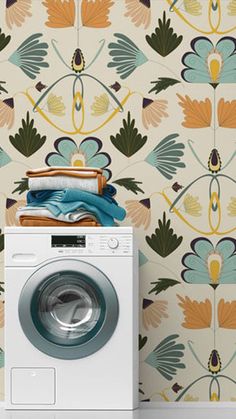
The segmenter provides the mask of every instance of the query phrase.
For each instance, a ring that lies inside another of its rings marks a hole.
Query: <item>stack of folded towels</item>
[[[122,221],[125,217],[126,213],[124,209],[118,205],[114,198],[116,191],[114,186],[106,184],[106,179],[102,174],[102,170],[95,168],[61,167],[48,167],[39,169],[30,170],[25,174],[28,176],[29,190],[27,194],[27,205],[18,209],[16,216],[21,226],[112,226],[116,224],[115,220]]]

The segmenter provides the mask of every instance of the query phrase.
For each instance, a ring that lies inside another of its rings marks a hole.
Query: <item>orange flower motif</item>
[[[5,124],[9,130],[12,126],[14,122],[14,102],[13,98],[8,98],[2,101],[0,99],[0,127],[3,127]]]
[[[145,29],[149,26],[151,18],[151,5],[150,0],[125,0],[126,7],[127,11],[125,14],[126,17],[130,17],[132,22],[138,27],[142,25],[144,25],[144,29]]]
[[[130,218],[135,227],[139,227],[143,225],[145,230],[149,227],[151,219],[150,204],[150,200],[151,199],[147,198],[139,201],[135,200],[129,200],[125,202],[127,211],[127,217]]]
[[[185,118],[182,125],[187,128],[203,128],[211,126],[212,112],[212,106],[211,101],[207,98],[203,101],[192,100],[187,94],[184,98],[178,94],[177,95],[180,100],[179,105],[183,108],[183,112],[185,116]]]
[[[6,10],[5,14],[6,18],[6,23],[9,28],[12,29],[12,26],[15,25],[19,27],[24,23],[26,17],[31,17],[32,15],[30,11],[32,2],[32,0],[6,0]]]
[[[4,305],[3,301],[0,301],[0,328],[3,328],[4,326]]]
[[[142,310],[142,317],[143,327],[147,330],[151,327],[157,328],[160,325],[162,318],[168,318],[168,314],[166,312],[168,304],[168,302],[166,301],[158,300],[160,301],[155,301],[148,299],[143,299]]]
[[[150,125],[156,127],[159,125],[163,117],[168,117],[168,113],[166,111],[168,102],[165,100],[154,100],[147,98],[143,98],[142,109],[142,121],[145,128],[148,129]]]
[[[227,329],[236,329],[236,301],[226,302],[222,299],[221,299],[218,304],[218,321],[219,327]]]
[[[74,25],[75,19],[75,5],[74,0],[43,0],[43,4],[47,9],[48,16],[48,20],[45,24],[49,27],[54,28],[62,28],[71,27]]]
[[[218,122],[220,127],[229,128],[236,128],[236,100],[229,101],[225,101],[223,100],[225,99],[221,98],[218,103],[217,114],[218,112]]]
[[[82,22],[83,26],[97,28],[103,28],[107,27],[111,25],[111,23],[108,18],[111,6],[115,3],[111,0],[82,0],[81,9],[81,14]]]
[[[185,317],[182,326],[189,329],[202,329],[211,327],[212,315],[212,307],[211,302],[207,299],[204,301],[197,302],[196,300],[192,300],[188,297],[181,297],[180,295],[176,295],[180,301],[179,306],[183,309],[183,313]]]

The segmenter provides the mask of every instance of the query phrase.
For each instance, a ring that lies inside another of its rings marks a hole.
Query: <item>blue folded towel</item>
[[[51,190],[37,191],[29,191],[27,195],[27,203],[31,206],[45,206],[53,215],[57,216],[61,213],[66,214],[79,208],[83,208],[94,213],[101,224],[105,226],[110,226],[115,224],[114,219],[121,221],[125,218],[126,212],[122,207],[120,207],[112,197],[113,189],[111,194],[108,190],[104,196],[95,194],[77,189],[67,189],[55,191]]]

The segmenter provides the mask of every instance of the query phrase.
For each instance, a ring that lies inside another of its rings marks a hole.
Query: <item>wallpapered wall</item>
[[[0,114],[1,228],[15,223],[14,215],[18,206],[24,205],[27,188],[25,170],[46,165],[89,165],[103,168],[107,179],[117,187],[117,200],[128,210],[124,225],[134,224],[140,247],[140,398],[147,401],[236,401],[236,298],[234,294],[236,279],[236,257],[235,222],[236,216],[235,157],[236,101],[235,97],[236,69],[236,0],[3,0],[0,5]],[[4,355],[3,329],[4,325],[4,284],[2,278],[0,286],[0,394],[4,398],[3,381]],[[2,234],[0,238],[2,268],[4,239]]]

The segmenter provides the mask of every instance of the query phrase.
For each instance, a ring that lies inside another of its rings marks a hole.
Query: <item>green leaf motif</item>
[[[143,395],[145,394],[141,387],[141,386],[144,384],[140,382],[139,385],[139,393]]]
[[[148,338],[146,336],[142,337],[140,333],[139,336],[139,351],[146,345]]]
[[[109,51],[109,55],[112,57],[112,61],[108,63],[107,67],[116,69],[117,74],[119,74],[121,79],[125,79],[131,75],[138,67],[146,63],[148,59],[145,55],[133,41],[125,35],[121,33],[115,33],[114,36],[116,37],[117,41],[108,44]]]
[[[4,249],[4,235],[5,234],[1,233],[1,229],[0,231],[0,251],[1,253]]]
[[[5,292],[4,288],[1,286],[5,283],[4,282],[0,282],[0,295]]]
[[[183,238],[182,236],[177,237],[173,230],[170,226],[171,221],[166,219],[166,214],[164,211],[163,216],[163,220],[159,219],[158,224],[159,227],[155,229],[155,234],[150,235],[152,237],[146,236],[146,240],[149,246],[159,255],[164,258],[168,256],[172,253],[179,247],[182,242]]]
[[[137,195],[138,192],[144,193],[144,192],[138,185],[143,183],[134,179],[136,178],[122,178],[115,181],[113,181],[113,183],[123,187],[129,191],[130,191]]]
[[[42,136],[38,133],[36,128],[34,126],[34,119],[30,120],[29,112],[27,111],[26,120],[22,119],[22,128],[19,128],[19,131],[13,136],[9,136],[10,141],[13,146],[22,154],[26,157],[30,157],[32,155],[42,147],[46,140],[46,136]]]
[[[18,192],[19,194],[19,195],[23,193],[28,190],[29,190],[28,179],[29,178],[21,178],[21,180],[19,181],[15,181],[14,184],[19,185],[11,192],[14,193]]]
[[[182,35],[178,36],[170,25],[171,20],[169,19],[166,20],[166,13],[164,10],[162,21],[159,17],[158,22],[159,26],[155,29],[155,33],[150,34],[152,36],[146,35],[146,40],[151,47],[153,49],[160,55],[163,57],[167,56],[179,46],[183,39]]]
[[[180,81],[176,79],[163,77],[159,77],[158,80],[150,82],[152,83],[150,84],[155,84],[149,92],[149,93],[154,92],[157,94],[163,90],[165,90],[169,87],[173,86],[179,83],[180,83]]]
[[[1,29],[0,27],[0,51],[2,51],[9,43],[11,39],[11,36],[10,35],[6,36],[5,36],[4,32],[3,34]]]
[[[167,278],[160,278],[156,281],[150,283],[153,285],[155,285],[149,292],[149,294],[154,293],[157,295],[163,291],[167,290],[170,287],[172,287],[180,283],[179,281],[173,279]]]
[[[185,149],[185,145],[180,142],[176,142],[176,138],[180,136],[176,133],[169,135],[160,141],[157,145],[148,155],[145,159],[146,162],[154,167],[166,178],[170,180],[177,172],[177,168],[184,168],[186,164],[181,161],[181,158],[184,154],[183,150]]]
[[[0,95],[2,92],[7,93],[9,92],[5,89],[6,88],[1,85],[6,84],[6,82],[4,81],[0,81]]]
[[[147,136],[143,136],[139,133],[137,128],[135,126],[135,119],[131,119],[130,111],[128,113],[127,120],[123,119],[123,126],[120,130],[115,136],[110,136],[111,141],[114,146],[123,154],[127,157],[131,157],[133,155],[143,147],[147,140]]]
[[[167,337],[160,342],[148,356],[145,360],[146,363],[157,370],[163,377],[169,381],[171,381],[176,374],[178,369],[184,369],[186,368],[185,364],[181,363],[180,360],[184,355],[185,345],[176,343],[176,339],[180,338],[178,334],[174,334]]]
[[[47,55],[48,44],[44,42],[40,42],[40,38],[42,37],[42,33],[37,33],[33,34],[23,41],[15,51],[11,55],[8,59],[8,61],[20,68],[29,78],[34,79],[40,74],[41,69],[49,67],[49,64],[44,60]]]

